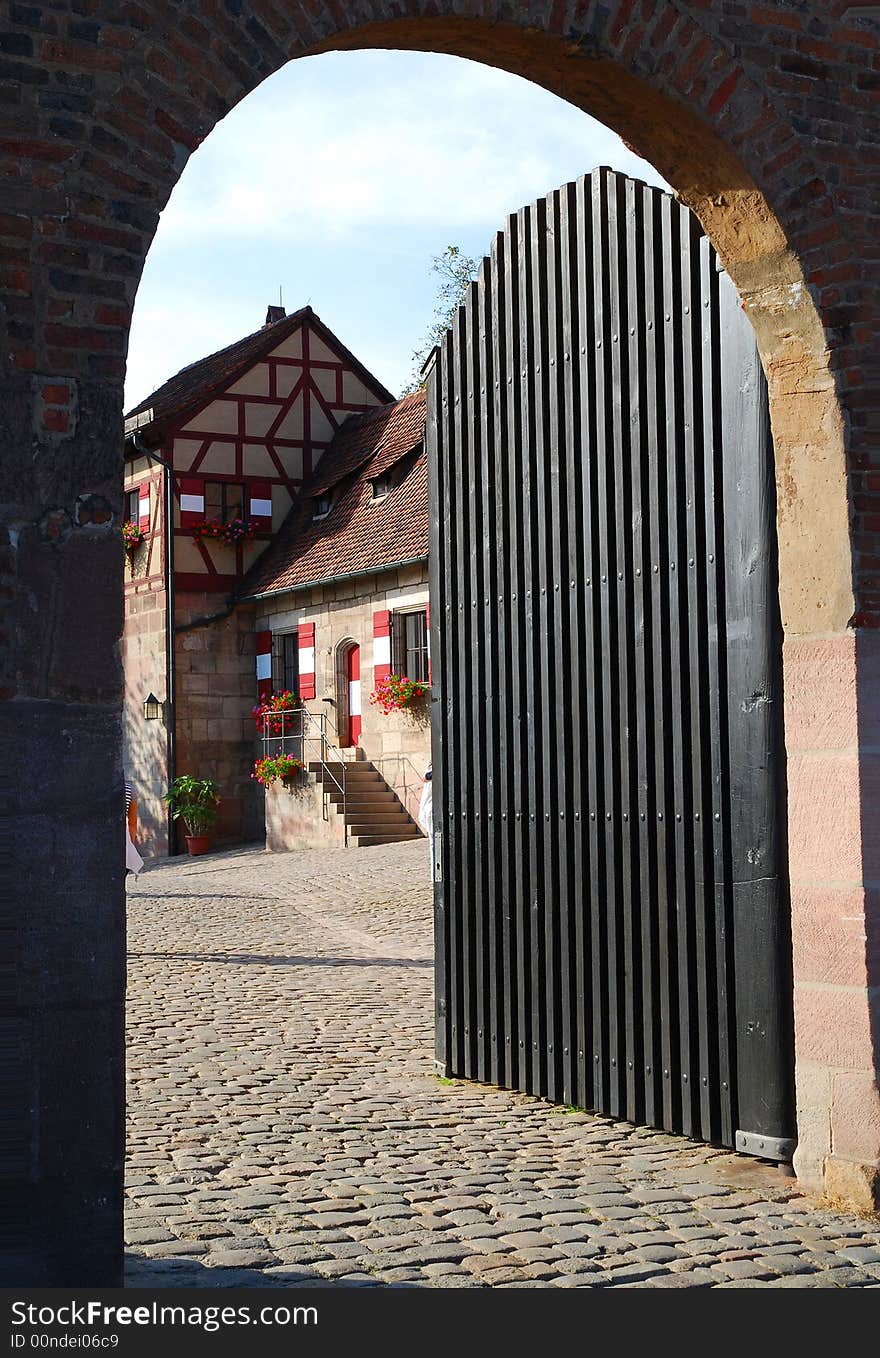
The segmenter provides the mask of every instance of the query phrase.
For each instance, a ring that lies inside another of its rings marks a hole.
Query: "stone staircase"
[[[345,762],[345,822],[348,832],[348,844],[353,847],[380,845],[423,837],[419,827],[372,763],[359,760]],[[326,766],[318,762],[309,762],[308,769],[323,786],[338,816],[342,816],[342,794],[334,779],[341,781],[341,765],[337,762],[330,762]],[[325,769],[334,776],[325,779]]]

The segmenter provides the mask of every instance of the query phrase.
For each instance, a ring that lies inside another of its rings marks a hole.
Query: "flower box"
[[[424,681],[412,680],[402,675],[392,674],[379,680],[370,696],[371,703],[378,706],[385,714],[410,708],[422,701],[430,692],[430,685]]]
[[[276,756],[267,757],[256,760],[251,777],[267,789],[275,780],[281,780],[287,783],[298,781],[306,770],[303,761],[290,755],[281,754]]]
[[[238,518],[224,522],[217,517],[199,524],[192,530],[193,536],[196,541],[215,541],[229,546],[233,546],[240,542],[252,539],[257,531],[257,525],[250,520]]]

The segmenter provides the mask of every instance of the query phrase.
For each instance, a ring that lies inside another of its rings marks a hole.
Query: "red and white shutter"
[[[391,672],[391,610],[381,610],[373,613],[373,678],[375,687],[381,680],[389,678]]]
[[[247,516],[260,532],[272,532],[272,487],[270,483],[253,481],[249,484]]]
[[[205,521],[205,506],[204,483],[203,479],[191,477],[180,477],[180,522],[182,528],[193,528]]]
[[[143,532],[149,532],[150,528],[150,485],[147,481],[139,487],[138,496],[138,527]]]
[[[315,651],[315,626],[313,622],[299,623],[298,630],[299,690],[299,696],[302,701],[316,698]]]
[[[271,630],[263,630],[256,633],[256,674],[258,694],[261,700],[272,692],[272,635]]]

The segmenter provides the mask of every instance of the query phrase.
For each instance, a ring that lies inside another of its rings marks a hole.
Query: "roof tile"
[[[349,419],[336,434],[309,484],[305,487],[273,542],[247,575],[238,594],[242,598],[288,590],[342,575],[369,573],[401,562],[428,558],[427,464],[423,445],[426,408],[425,392],[419,391],[401,401]],[[409,455],[414,459],[397,486],[378,502],[373,500],[372,479]],[[313,498],[331,488],[335,490],[333,505],[328,516],[313,520]]]

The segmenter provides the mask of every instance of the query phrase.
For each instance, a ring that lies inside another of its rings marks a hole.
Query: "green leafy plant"
[[[208,833],[216,820],[219,797],[219,785],[213,779],[199,779],[187,774],[176,777],[164,799],[171,809],[172,819],[182,819],[189,835],[196,836]]]
[[[433,318],[419,348],[412,354],[413,366],[412,375],[400,395],[407,396],[422,387],[421,369],[434,347],[440,344],[446,331],[452,323],[459,306],[466,301],[471,283],[477,276],[480,261],[465,254],[458,245],[450,245],[439,255],[432,257],[431,272],[439,278]]]
[[[274,756],[268,756],[257,760],[254,765],[254,770],[251,777],[266,787],[277,779],[289,779],[298,777],[304,770],[305,766],[302,760],[288,754],[281,754]]]

